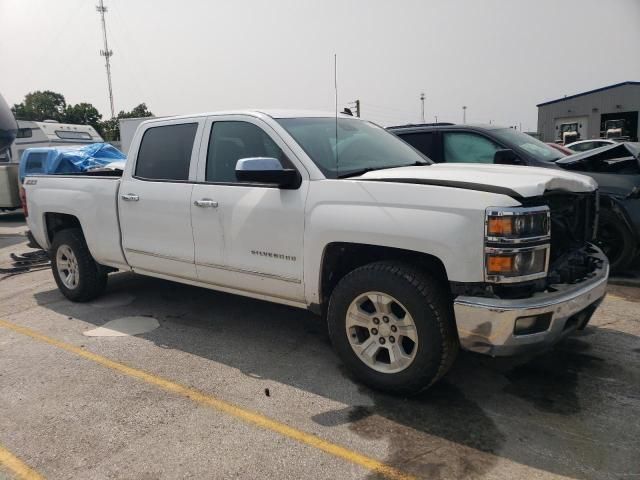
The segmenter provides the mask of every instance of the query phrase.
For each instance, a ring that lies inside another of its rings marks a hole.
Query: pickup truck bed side
[[[29,177],[26,184],[29,192],[29,213],[31,218],[38,218],[38,222],[30,221],[30,227],[35,238],[43,248],[48,249],[51,244],[51,226],[47,222],[47,214],[66,214],[77,218],[82,228],[89,250],[98,263],[116,268],[128,268],[121,248],[120,231],[116,202],[120,181],[118,177],[102,177],[71,175],[67,176],[57,175],[55,176],[39,176]],[[29,185],[37,181],[38,188],[30,189]]]

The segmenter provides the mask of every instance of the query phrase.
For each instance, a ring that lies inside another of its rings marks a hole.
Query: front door
[[[236,180],[235,167],[238,159],[252,157],[276,157],[285,167],[295,168],[289,157],[293,155],[279,138],[268,133],[270,126],[252,117],[213,117],[207,123],[202,144],[206,151],[201,152],[201,182],[194,186],[191,203],[195,249],[195,258],[199,279],[204,282],[230,287],[252,293],[273,296],[295,301],[304,300],[302,280],[303,264],[304,205],[308,182],[304,180],[297,190],[285,190],[264,185],[244,184]]]
[[[194,185],[190,180],[190,169],[195,177],[199,140],[204,120],[182,120],[153,123],[144,130],[138,151],[131,154],[136,160],[129,174],[123,177],[119,192],[118,204],[122,235],[122,244],[127,261],[135,270],[196,280],[195,258],[191,220],[191,196]]]

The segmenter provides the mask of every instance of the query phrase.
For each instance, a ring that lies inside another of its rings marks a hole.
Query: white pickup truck
[[[311,310],[326,317],[332,342],[341,359],[361,381],[375,388],[405,394],[423,390],[445,375],[460,348],[496,356],[516,354],[549,346],[571,332],[585,326],[605,294],[609,261],[591,242],[597,213],[596,183],[588,177],[550,169],[493,165],[433,164],[413,148],[378,126],[355,118],[304,112],[250,112],[207,114],[149,120],[138,127],[122,174],[27,176],[25,184],[29,226],[37,242],[51,253],[53,275],[62,293],[72,301],[89,301],[105,289],[109,272],[124,270]]]

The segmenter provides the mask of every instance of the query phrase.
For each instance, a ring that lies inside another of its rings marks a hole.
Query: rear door
[[[138,146],[128,158],[135,158],[135,162],[123,179],[119,191],[118,204],[122,234],[122,244],[127,261],[135,270],[190,279],[197,277],[194,261],[195,256],[191,223],[191,196],[195,179],[200,140],[204,123],[204,118],[152,122],[136,135],[141,136],[141,141],[133,143]]]

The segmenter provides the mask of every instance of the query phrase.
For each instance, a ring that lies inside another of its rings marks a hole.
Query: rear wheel
[[[615,273],[629,269],[635,258],[636,246],[633,234],[629,230],[623,220],[617,215],[609,210],[601,210],[599,215],[597,243],[609,259],[611,271]]]
[[[399,394],[414,394],[429,387],[448,371],[458,351],[458,342],[450,304],[446,292],[438,281],[427,274],[407,265],[390,262],[377,262],[357,269],[345,276],[333,290],[328,310],[328,320],[330,336],[337,353],[358,379],[373,388]]]
[[[51,260],[53,275],[57,285],[61,292],[69,299],[76,302],[84,302],[94,299],[104,291],[107,281],[107,272],[103,267],[96,263],[89,251],[81,231],[77,229],[67,229],[57,233],[54,238],[51,249]]]

